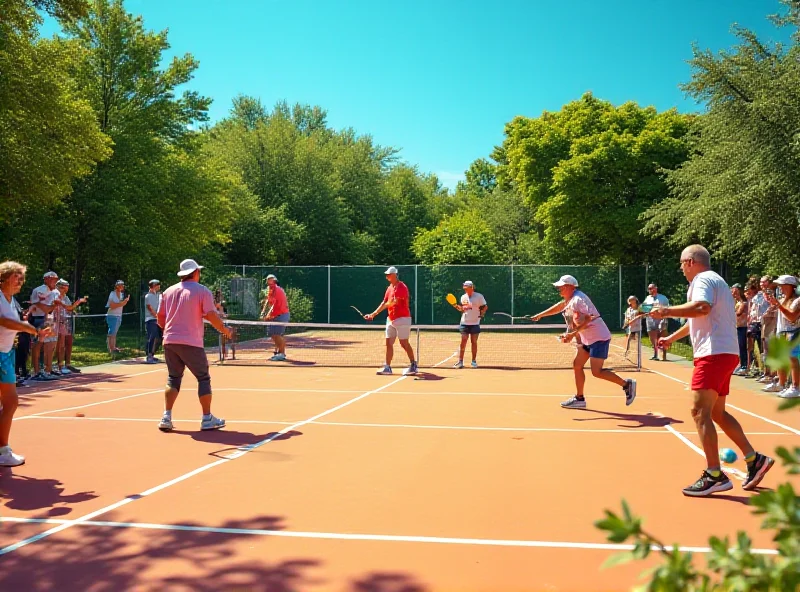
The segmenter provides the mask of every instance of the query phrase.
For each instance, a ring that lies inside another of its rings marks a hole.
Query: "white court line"
[[[407,376],[402,376],[377,388],[360,395],[303,421],[291,425],[265,439],[253,444],[239,447],[237,451],[218,460],[200,467],[171,480],[156,486],[141,493],[129,496],[115,503],[61,524],[36,535],[17,542],[0,549],[0,555],[8,554],[22,547],[36,542],[80,523],[85,522],[106,513],[179,483],[207,470],[235,459],[274,440],[280,436],[295,429],[348,406],[358,401],[404,380]]]
[[[161,389],[152,390],[133,394],[108,400],[105,400],[87,404],[52,410],[37,413],[13,418],[13,421],[42,417],[48,414],[76,410],[110,403],[156,393],[163,393],[165,389],[161,388]]]
[[[417,424],[398,424],[312,421],[307,423],[315,425],[350,427],[422,429],[443,430],[488,431],[533,432],[601,433],[648,434],[663,435],[667,433],[657,428],[649,429],[629,428],[625,429],[602,429],[556,428],[484,426],[460,426]],[[101,421],[140,422],[153,423],[153,418],[107,417],[39,416],[35,419],[52,420],[81,421]],[[268,425],[292,425],[296,422],[271,420],[238,420],[226,419],[226,425],[243,424]],[[784,432],[750,432],[751,435],[789,435]],[[173,423],[197,423],[195,419],[172,419]],[[692,435],[696,432],[678,432]]]
[[[676,430],[670,425],[666,425],[665,427],[669,432],[673,434],[694,451],[705,459],[705,454],[703,450],[697,446],[682,434]],[[744,481],[747,477],[747,473],[735,468],[727,466],[721,466],[721,470],[728,474],[732,475],[742,481]]]
[[[800,435],[800,430],[791,427],[757,414],[733,405],[726,402],[726,406],[751,416],[762,420],[766,422],[786,430],[797,435]],[[689,385],[689,383],[684,381],[662,373],[655,370],[650,370],[653,372],[660,375],[685,385]]]
[[[564,541],[552,541],[464,538],[421,536],[318,532],[212,527],[185,525],[100,521],[83,520],[79,525],[135,529],[194,532],[313,539],[402,542],[512,547],[535,548],[555,548],[601,550],[632,550],[634,545],[607,543],[595,543]],[[55,524],[66,525],[74,521],[58,519],[6,518],[0,518],[0,522]],[[678,548],[683,552],[709,553],[711,549],[707,547],[698,547],[682,546]],[[754,554],[777,555],[777,550],[756,548],[751,550]],[[650,548],[654,551],[662,550],[656,544]]]

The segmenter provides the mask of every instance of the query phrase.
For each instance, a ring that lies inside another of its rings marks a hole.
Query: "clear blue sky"
[[[587,91],[616,104],[631,100],[663,110],[674,107],[684,112],[700,110],[677,86],[690,79],[691,43],[716,51],[736,43],[729,30],[734,22],[757,31],[765,39],[787,38],[785,31],[777,32],[766,16],[783,9],[776,0],[612,0],[538,0],[497,2],[418,0],[400,2],[297,0],[126,0],[128,11],[142,15],[147,29],[167,29],[174,54],[192,53],[201,63],[190,88],[214,99],[211,109],[212,121],[225,116],[238,93],[259,97],[269,109],[279,100],[319,105],[328,111],[328,121],[334,128],[353,127],[358,133],[371,135],[377,143],[397,147],[403,160],[435,174],[450,188],[474,159],[487,156],[502,141],[504,124],[517,115],[536,117],[544,110],[555,110]],[[42,33],[54,32],[49,24]]]

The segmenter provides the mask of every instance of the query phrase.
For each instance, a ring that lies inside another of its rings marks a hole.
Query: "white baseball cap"
[[[181,262],[180,267],[180,271],[176,274],[180,277],[188,276],[198,269],[203,269],[203,266],[198,265],[195,260],[191,259],[186,259]]]
[[[554,286],[559,287],[566,285],[578,286],[578,281],[573,276],[569,275],[565,275],[560,278],[557,282],[553,283]]]
[[[385,275],[392,274],[398,274],[398,271],[396,267],[392,266],[384,271]]]
[[[471,280],[467,280],[463,282],[463,287],[473,287],[474,285],[472,281]]]
[[[773,282],[780,285],[797,285],[798,281],[796,277],[791,275],[782,275],[777,278]]]

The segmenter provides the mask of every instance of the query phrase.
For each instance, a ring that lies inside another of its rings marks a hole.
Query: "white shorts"
[[[409,340],[412,321],[411,317],[402,317],[397,319],[391,320],[387,319],[385,335],[390,339],[398,338],[402,340]]]

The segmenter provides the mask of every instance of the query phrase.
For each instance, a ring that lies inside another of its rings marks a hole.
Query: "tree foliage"
[[[498,263],[501,257],[491,227],[477,210],[464,210],[444,219],[432,230],[419,230],[414,240],[413,245],[414,253],[421,263],[432,265],[455,264]]]
[[[667,197],[667,187],[661,176],[662,169],[672,169],[683,163],[688,156],[687,132],[691,118],[677,113],[674,109],[662,113],[630,103],[616,107],[587,93],[581,99],[567,104],[557,113],[544,112],[540,118],[517,117],[506,126],[506,137],[501,148],[495,152],[498,186],[518,190],[533,211],[534,221],[540,229],[546,261],[553,263],[633,263],[642,261],[646,253],[656,250],[654,239],[640,232],[639,214]]]
[[[708,112],[694,122],[691,135],[691,160],[666,175],[671,197],[644,213],[645,233],[661,238],[673,246],[701,240],[731,262],[774,270],[779,274],[794,269],[800,253],[800,152],[800,50],[797,27],[800,23],[798,3],[785,1],[788,11],[782,16],[772,17],[776,25],[794,28],[790,46],[763,43],[752,31],[738,27],[733,28],[740,43],[731,51],[721,51],[716,55],[695,47],[692,80],[683,87],[689,94],[708,105]]]

